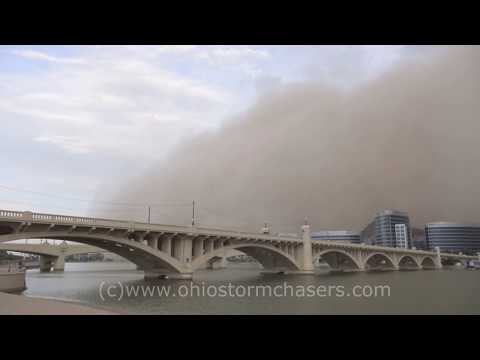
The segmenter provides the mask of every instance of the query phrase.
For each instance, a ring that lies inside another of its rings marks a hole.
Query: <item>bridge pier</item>
[[[39,260],[39,264],[40,272],[50,272],[52,269],[53,265],[55,261],[55,257],[51,256],[41,255]]]
[[[298,244],[288,244],[282,249],[285,253],[294,258],[299,268],[298,270],[292,270],[282,271],[282,273],[287,274],[314,274],[314,268],[312,250],[312,246],[310,225],[306,222],[302,227],[302,243]],[[266,269],[265,273],[273,273],[278,272],[274,269]]]
[[[61,255],[57,257],[44,255],[41,255],[40,258],[39,264],[40,272],[49,272],[53,270],[55,272],[63,272],[65,268],[65,256]]]
[[[205,240],[201,237],[194,239],[193,257],[197,257],[203,255],[204,241]]]
[[[442,269],[443,267],[441,260],[441,256],[440,249],[439,247],[435,247],[436,256],[435,259],[435,268],[438,269]]]
[[[314,274],[314,268],[312,254],[312,248],[311,231],[310,226],[306,221],[302,228],[303,237],[302,235],[303,244],[300,246],[299,253],[300,257],[299,262],[301,266],[301,270],[297,273],[310,274]]]
[[[214,251],[214,242],[213,238],[210,237],[205,240],[206,244],[205,245],[205,253],[208,253]]]
[[[152,247],[153,249],[158,250],[158,241],[159,235],[153,235],[151,238],[147,239],[147,242],[148,246]]]
[[[65,257],[64,255],[60,255],[54,260],[53,267],[53,271],[56,272],[63,272],[65,268]]]
[[[167,235],[161,240],[161,244],[160,248],[162,252],[164,252],[169,255],[172,256],[172,238],[175,236],[173,235]]]
[[[192,245],[192,238],[189,236],[179,236],[174,240],[173,245],[173,249],[174,257],[181,262],[187,264],[191,263],[192,259],[193,246]]]

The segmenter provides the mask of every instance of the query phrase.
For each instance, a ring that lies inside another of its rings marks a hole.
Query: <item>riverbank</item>
[[[97,309],[82,305],[69,303],[60,301],[28,297],[20,295],[10,294],[0,292],[0,315],[115,315],[116,313],[105,310]]]
[[[18,272],[6,273],[0,272],[0,292],[17,293],[24,291],[26,288],[25,276],[25,272]]]
[[[24,291],[26,288],[26,274],[24,269],[20,269],[15,263],[14,265],[0,266],[0,292],[16,293]]]

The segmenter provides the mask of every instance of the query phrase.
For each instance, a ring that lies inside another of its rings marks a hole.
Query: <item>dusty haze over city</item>
[[[155,214],[164,223],[189,224],[191,211],[188,202],[194,199],[197,205],[197,223],[258,231],[265,221],[270,223],[274,231],[297,232],[306,215],[316,230],[352,229],[361,230],[378,210],[389,208],[407,211],[414,225],[423,226],[425,222],[445,220],[479,223],[480,195],[480,148],[478,138],[480,131],[480,50],[476,47],[454,47],[427,58],[403,60],[377,78],[350,89],[339,89],[318,81],[303,81],[275,86],[261,96],[252,106],[218,129],[205,133],[181,144],[166,158],[153,165],[147,172],[136,174],[125,171],[124,177],[107,189],[116,193],[112,201],[139,203],[183,203]],[[104,208],[94,210],[96,215],[109,216],[109,211]]]

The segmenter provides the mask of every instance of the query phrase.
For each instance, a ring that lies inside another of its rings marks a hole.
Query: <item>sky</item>
[[[214,132],[246,111],[261,97],[284,85],[299,82],[317,82],[347,92],[378,77],[406,58],[428,56],[439,49],[432,47],[406,46],[187,46],[0,46],[0,117],[2,126],[0,188],[0,208],[88,216],[92,205],[111,202],[108,185],[141,174],[153,164],[167,158],[179,145],[199,136]]]

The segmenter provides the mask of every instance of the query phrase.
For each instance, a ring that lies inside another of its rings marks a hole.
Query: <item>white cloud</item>
[[[223,69],[227,69],[244,74],[248,78],[252,79],[262,74],[262,71],[259,65],[271,59],[271,53],[267,50],[254,48],[247,46],[230,46],[226,47],[206,46],[208,47],[197,48],[194,54],[197,59],[204,61],[211,66]]]
[[[88,153],[90,149],[88,142],[83,141],[83,139],[78,137],[70,136],[56,136],[41,136],[33,139],[38,142],[49,143],[60,147],[72,153],[77,154],[81,154]]]
[[[34,60],[52,62],[59,65],[40,74],[0,74],[0,84],[9,84],[0,88],[0,115],[8,119],[15,115],[21,116],[38,127],[38,132],[34,138],[35,143],[49,144],[74,154],[87,154],[102,151],[120,158],[126,154],[142,159],[162,156],[183,138],[218,127],[227,117],[239,109],[240,103],[244,106],[249,82],[254,90],[260,78],[275,78],[279,84],[288,79],[289,69],[295,61],[302,57],[302,47],[280,47],[166,45],[154,46],[90,46],[78,48],[76,52],[82,55],[77,58],[60,57],[32,49],[12,50],[15,55]],[[333,78],[338,82],[347,82],[356,77],[364,77],[388,66],[400,56],[402,48],[380,47],[314,47],[310,58],[315,67],[312,71],[316,77]],[[280,61],[286,61],[287,68],[275,74],[272,69]],[[229,77],[235,77],[240,85],[237,89],[228,86]],[[164,56],[174,55],[174,63],[165,64]],[[185,62],[178,68],[174,68],[182,58]],[[67,66],[72,64],[82,64],[82,66]],[[219,79],[213,84],[212,78]]]
[[[97,152],[106,152],[119,157],[126,155],[143,159],[158,157],[167,152],[182,138],[218,126],[227,110],[232,107],[232,97],[227,89],[167,70],[147,57],[122,57],[123,48],[107,47],[100,55],[94,51],[86,51],[82,56],[84,66],[63,68],[62,65],[72,64],[72,59],[58,58],[32,50],[23,50],[15,54],[45,61],[53,61],[59,64],[55,69],[42,74],[14,75],[4,74],[0,79],[12,85],[1,90],[0,112],[5,114],[4,118],[20,115],[40,128],[34,142],[53,145],[73,154],[85,154]],[[195,47],[167,47],[160,51],[191,51]]]
[[[13,50],[12,53],[18,56],[29,59],[34,60],[38,60],[62,64],[85,64],[85,60],[80,58],[66,58],[56,57],[42,52],[31,50]]]
[[[198,48],[194,55],[200,59],[206,60],[213,64],[230,64],[243,63],[254,60],[259,61],[268,60],[270,57],[270,53],[266,50],[257,49],[246,46],[217,47],[217,46],[205,46],[207,47]]]
[[[199,48],[195,45],[168,45],[146,46],[148,47],[142,46],[135,45],[131,46],[126,47],[135,51],[143,51],[147,50],[151,54],[156,54],[154,55],[163,54],[182,54],[189,53]]]
[[[269,52],[265,50],[261,50],[255,49],[248,47],[229,47],[227,48],[216,48],[211,51],[211,54],[216,57],[226,59],[237,61],[241,59],[249,58],[264,59],[268,59],[270,56]]]

